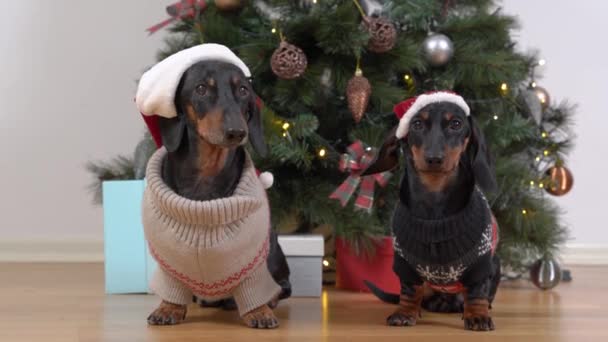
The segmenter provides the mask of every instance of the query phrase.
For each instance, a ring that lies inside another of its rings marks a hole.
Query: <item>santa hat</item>
[[[218,61],[230,63],[239,68],[247,78],[251,78],[251,72],[244,62],[233,53],[230,49],[223,45],[210,43],[195,46],[176,53],[159,62],[143,74],[138,85],[135,102],[157,146],[162,146],[162,140],[158,123],[158,117],[172,118],[177,116],[177,110],[174,103],[175,96],[180,80],[187,69],[199,61]],[[265,189],[271,187],[274,179],[271,172],[260,172],[256,170]],[[260,108],[262,104],[258,97],[256,103]]]
[[[399,103],[395,106],[393,111],[399,119],[398,127],[395,134],[398,139],[404,138],[407,134],[411,118],[423,108],[428,105],[433,103],[446,102],[453,103],[462,109],[468,117],[470,114],[470,108],[462,97],[451,91],[433,91],[422,94]]]

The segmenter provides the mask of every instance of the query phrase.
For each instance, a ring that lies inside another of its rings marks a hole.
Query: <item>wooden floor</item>
[[[327,288],[321,298],[297,298],[282,302],[276,311],[281,323],[280,329],[270,331],[248,329],[241,324],[235,313],[191,306],[186,324],[168,327],[148,327],[145,318],[158,303],[158,299],[150,295],[103,295],[103,264],[0,264],[0,341],[62,341],[226,341],[417,341],[575,341],[608,341],[608,267],[573,268],[574,282],[561,285],[553,291],[543,292],[526,283],[505,283],[499,290],[493,315],[498,330],[488,333],[463,331],[460,315],[433,314],[425,313],[417,326],[405,328],[388,327],[384,325],[384,320],[394,307],[380,302],[368,294],[349,293]]]

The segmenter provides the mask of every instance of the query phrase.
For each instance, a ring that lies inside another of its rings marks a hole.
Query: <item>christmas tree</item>
[[[320,226],[330,226],[333,233],[357,246],[371,246],[374,237],[390,234],[390,219],[397,196],[399,172],[361,179],[357,174],[397,121],[391,107],[406,98],[432,90],[454,90],[465,98],[494,155],[498,190],[489,196],[493,211],[501,228],[500,254],[504,265],[515,271],[523,271],[534,259],[555,253],[568,234],[559,217],[559,210],[546,193],[565,194],[572,184],[572,176],[564,165],[564,156],[570,146],[569,124],[572,110],[565,102],[557,105],[549,99],[548,92],[536,84],[535,69],[545,62],[534,56],[518,52],[510,35],[517,26],[516,18],[503,14],[492,0],[435,1],[423,0],[362,1],[350,0],[217,0],[213,2],[186,0],[167,7],[169,19],[149,29],[152,33],[167,25],[171,33],[159,55],[159,60],[180,50],[202,43],[219,43],[228,46],[246,62],[253,72],[253,87],[264,103],[265,132],[270,154],[255,161],[259,169],[273,171],[275,184],[269,193],[274,226],[302,233],[313,231]]]

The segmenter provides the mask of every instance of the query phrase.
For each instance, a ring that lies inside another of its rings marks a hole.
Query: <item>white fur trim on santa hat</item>
[[[274,177],[272,173],[268,172],[263,172],[259,175],[259,179],[265,189],[272,187],[274,181]]]
[[[177,113],[174,103],[174,99],[177,88],[183,74],[189,67],[200,61],[220,61],[230,63],[241,69],[245,76],[249,78],[251,74],[249,69],[242,60],[237,57],[230,49],[222,45],[209,43],[199,45],[183,50],[172,55],[159,62],[141,76],[136,95],[136,103],[140,112],[145,115],[158,115],[168,118],[175,117]]]
[[[468,117],[470,114],[470,109],[468,105],[462,97],[456,94],[448,92],[434,92],[436,93],[423,94],[419,95],[409,109],[403,115],[400,120],[395,134],[398,139],[401,139],[407,135],[411,118],[423,108],[432,103],[447,102],[452,103],[460,107]]]

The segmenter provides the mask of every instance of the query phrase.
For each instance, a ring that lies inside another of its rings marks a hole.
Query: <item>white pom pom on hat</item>
[[[258,177],[264,188],[264,189],[268,189],[271,187],[272,187],[274,181],[274,177],[272,173],[265,171],[266,172],[262,172]]]
[[[399,119],[398,127],[395,134],[398,139],[404,138],[407,134],[411,118],[423,108],[428,105],[433,103],[446,102],[453,103],[462,109],[468,117],[470,114],[470,108],[462,97],[454,92],[450,91],[431,91],[406,100],[395,105],[394,112]]]
[[[142,76],[139,82],[135,100],[138,108],[141,113],[146,116],[150,116],[155,115],[170,118],[177,116],[177,111],[174,103],[174,99],[176,91],[182,76],[189,67],[200,61],[220,61],[232,64],[239,68],[247,78],[251,77],[251,73],[249,69],[242,60],[235,55],[229,48],[223,45],[209,43],[199,45],[183,50],[172,55],[159,62],[146,72]]]

